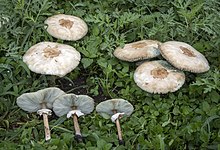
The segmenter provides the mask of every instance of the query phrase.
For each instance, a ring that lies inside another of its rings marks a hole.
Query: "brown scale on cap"
[[[196,55],[190,50],[182,46],[180,46],[180,49],[184,52],[182,53],[190,57],[196,57]]]
[[[69,29],[72,28],[73,24],[74,24],[73,21],[71,21],[67,19],[60,19],[59,21],[60,25]]]
[[[146,46],[147,44],[145,42],[142,42],[138,43],[132,44],[132,48],[142,48]]]
[[[53,58],[59,56],[59,55],[61,52],[61,51],[57,49],[57,46],[53,48],[52,48],[48,46],[49,47],[46,47],[43,51],[44,57],[49,58]]]
[[[156,68],[152,70],[151,69],[151,74],[154,78],[158,78],[163,79],[167,77],[169,73],[168,73],[166,69],[162,68]]]

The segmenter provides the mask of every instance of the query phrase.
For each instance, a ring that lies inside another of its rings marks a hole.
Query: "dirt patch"
[[[57,84],[59,88],[68,93],[73,93],[79,95],[88,95],[94,99],[95,103],[98,103],[108,99],[110,99],[111,98],[105,95],[104,94],[102,89],[100,88],[98,89],[99,93],[99,95],[95,96],[89,93],[90,87],[87,85],[86,80],[88,77],[89,76],[81,75],[77,78],[78,79],[72,80],[70,81],[64,78],[60,78],[56,80],[56,84]]]

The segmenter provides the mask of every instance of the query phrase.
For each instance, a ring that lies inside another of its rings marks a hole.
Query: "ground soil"
[[[99,95],[95,96],[89,93],[89,91],[91,87],[88,86],[86,82],[86,79],[89,77],[85,75],[80,75],[77,79],[70,81],[64,78],[58,78],[56,82],[59,88],[68,93],[73,93],[79,95],[88,95],[94,99],[95,103],[98,103],[108,99],[110,99],[110,97],[105,95],[104,94],[100,86],[99,91]]]

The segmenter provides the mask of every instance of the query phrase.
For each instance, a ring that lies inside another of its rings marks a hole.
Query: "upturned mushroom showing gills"
[[[160,55],[160,50],[158,48],[159,44],[162,44],[158,41],[154,40],[141,40],[136,42],[125,44],[123,48],[120,47],[116,48],[113,54],[114,54],[114,56],[121,60],[132,62],[141,60],[146,59],[148,59],[156,57]]]
[[[50,87],[52,88],[48,88],[40,90],[36,92],[26,93],[23,94],[17,98],[17,105],[22,109],[28,112],[36,112],[40,115],[43,115],[44,126],[45,132],[45,140],[47,141],[51,139],[49,126],[48,119],[48,115],[51,115],[52,111],[49,109],[52,109],[53,103],[55,100],[55,99],[64,94],[66,93],[64,92],[58,88],[54,87]]]
[[[75,139],[80,142],[82,141],[82,136],[79,125],[78,121],[78,117],[88,114],[92,112],[94,108],[94,100],[90,97],[86,95],[85,95],[66,94],[61,96],[54,102],[53,106],[53,110],[57,116],[61,117],[59,116],[67,115],[67,119],[68,118],[72,117],[73,118],[75,133]]]
[[[30,48],[28,50],[24,55],[22,60],[26,63],[30,70],[36,73],[51,75],[55,75],[61,77],[65,76],[66,74],[70,72],[75,68],[77,67],[80,61],[81,57],[80,53],[73,47],[68,45],[51,42],[41,42],[35,45],[34,45]]]
[[[107,100],[100,103],[96,106],[96,111],[102,116],[106,115],[106,114],[111,116],[111,118],[112,122],[116,123],[116,124],[118,135],[119,144],[122,145],[124,145],[124,142],[122,138],[122,133],[120,124],[119,119],[124,116],[124,115],[129,116],[131,115],[134,109],[131,103],[130,104],[127,100],[121,99],[109,99],[111,100]]]
[[[209,66],[208,62],[204,56],[199,52],[187,43],[175,41],[169,41],[160,45],[159,48],[163,57],[175,67],[182,70],[189,71],[195,73],[200,73],[208,71],[210,67]]]
[[[170,64],[163,60],[157,60],[155,61],[150,61],[142,63],[141,65],[137,67],[134,73],[134,80],[139,87],[144,90],[150,93],[154,93],[163,94],[170,92],[174,92],[178,90],[184,84],[185,80],[185,76],[184,72],[177,69],[171,66]]]
[[[59,39],[71,41],[75,41],[80,39],[86,35],[88,31],[88,27],[87,25],[81,18],[74,16],[62,14],[60,14],[52,16],[45,20],[45,24],[47,24],[47,32],[54,37]]]

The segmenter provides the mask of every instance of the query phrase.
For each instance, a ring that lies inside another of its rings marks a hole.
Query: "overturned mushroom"
[[[186,70],[184,71],[189,71],[195,73],[200,73],[208,71],[210,67],[209,66],[208,62],[204,56],[199,52],[187,43],[175,41],[169,41],[164,43],[159,46],[161,53],[162,56],[169,62],[174,66],[179,69]]]
[[[75,41],[80,39],[85,36],[88,31],[88,29],[87,25],[83,20],[78,17],[69,15],[61,14],[56,15],[52,16],[45,20],[45,24],[47,24],[47,32],[54,37],[60,39],[64,40]]]
[[[114,56],[121,60],[132,62],[140,60],[152,58],[156,57],[160,55],[160,50],[159,52],[158,46],[160,43],[159,41],[151,40],[141,40],[136,42],[125,44],[123,48],[120,47],[116,48],[113,54],[114,54]]]
[[[82,116],[83,115],[88,114],[92,112],[94,108],[94,100],[90,97],[86,95],[85,95],[66,94],[61,96],[54,102],[53,106],[53,110],[57,116],[60,116],[67,115],[67,118],[73,117],[75,132],[75,139],[78,141],[82,141],[82,136],[79,125],[78,121],[78,117]]]
[[[49,126],[48,119],[48,115],[51,115],[52,111],[50,109],[52,108],[54,100],[65,93],[63,91],[58,88],[54,87],[50,87],[52,88],[48,88],[35,92],[29,93],[25,93],[18,97],[17,100],[17,105],[22,109],[29,112],[36,112],[40,115],[43,115],[44,126],[45,130],[45,139],[46,141],[51,139]]]
[[[151,61],[142,63],[135,71],[134,76],[134,80],[139,87],[144,90],[150,93],[160,93],[164,94],[170,92],[174,92],[178,90],[184,84],[185,80],[185,76],[184,72],[177,69],[173,67],[165,61],[163,60],[158,60],[154,61]]]
[[[81,57],[80,53],[73,47],[68,45],[51,42],[41,42],[37,44],[28,49],[28,50],[23,57],[23,60],[33,72],[39,73],[41,74],[56,75],[60,77],[62,77],[73,70],[73,69],[77,67],[80,61]]]
[[[104,116],[106,114],[110,115],[111,117],[112,122],[116,123],[117,130],[118,134],[119,144],[124,144],[124,142],[122,138],[122,133],[119,120],[123,115],[130,116],[132,113],[134,109],[132,105],[127,101],[123,99],[111,99],[100,103],[96,106],[96,111],[101,114],[100,115]]]

